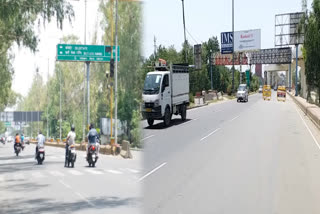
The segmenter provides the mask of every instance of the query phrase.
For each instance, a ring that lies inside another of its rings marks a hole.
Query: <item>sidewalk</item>
[[[305,114],[306,115],[314,122],[316,126],[320,129],[320,107],[319,107],[316,105],[308,103],[304,98],[297,96],[299,97],[295,97],[294,95],[294,91],[290,92],[286,92],[301,109]]]

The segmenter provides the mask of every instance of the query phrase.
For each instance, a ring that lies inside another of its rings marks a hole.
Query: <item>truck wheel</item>
[[[168,108],[166,108],[164,118],[164,124],[167,128],[170,124],[171,120],[171,116],[170,109]]]
[[[185,121],[186,119],[187,114],[186,105],[182,105],[181,108],[181,117],[182,121]]]
[[[147,119],[148,125],[151,126],[154,124],[154,119],[149,119],[151,118]]]

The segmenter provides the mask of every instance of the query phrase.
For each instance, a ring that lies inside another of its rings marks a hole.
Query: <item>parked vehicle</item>
[[[264,85],[263,90],[263,99],[265,100],[269,100],[270,102],[271,98],[271,86],[269,85]]]
[[[36,157],[38,164],[41,165],[45,159],[45,151],[44,146],[42,146],[38,148],[38,153],[37,151]]]
[[[284,86],[279,86],[277,92],[277,99],[278,101],[282,101],[285,102],[286,100],[286,87]]]
[[[146,77],[144,84],[143,95],[143,101],[142,112],[144,116],[147,120],[149,126],[153,126],[154,120],[163,120],[165,126],[169,126],[173,114],[177,115],[181,115],[182,121],[185,121],[187,116],[187,107],[189,104],[189,74],[188,65],[184,64],[171,64],[168,68],[165,61],[160,59],[158,64],[156,62],[155,71],[149,72]]]
[[[245,84],[240,84],[237,92],[237,102],[242,102],[240,101],[248,102],[248,92],[247,85]]]
[[[259,93],[262,93],[263,91],[263,87],[261,85],[259,88]]]
[[[67,166],[70,167],[70,164],[73,169],[74,165],[74,164],[76,160],[77,154],[76,155],[75,145],[70,145],[72,146],[69,146],[67,155],[66,160],[67,162]]]

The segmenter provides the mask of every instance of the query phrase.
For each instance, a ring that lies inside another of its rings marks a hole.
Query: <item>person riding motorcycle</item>
[[[91,145],[92,144],[96,144],[99,138],[99,135],[97,131],[94,127],[94,124],[91,123],[89,128],[90,128],[89,132],[87,136],[88,140],[87,151],[87,158],[88,160],[89,149]],[[98,158],[98,156],[100,147],[98,143],[96,146],[97,146],[97,154],[96,154]]]
[[[36,159],[38,151],[39,146],[40,147],[43,147],[45,142],[45,137],[42,133],[41,130],[40,130],[38,135],[36,139],[37,141],[36,149],[35,158]]]
[[[23,150],[25,146],[24,141],[24,136],[22,132],[21,137],[21,142],[22,148]]]
[[[65,168],[67,165],[67,159],[69,146],[73,145],[75,144],[75,140],[76,136],[75,129],[74,125],[71,126],[71,131],[68,133],[66,141],[65,154]]]
[[[14,145],[14,151],[15,153],[15,148],[16,146],[20,146],[22,149],[23,147],[21,143],[21,140],[19,134],[20,133],[16,133],[16,135]]]

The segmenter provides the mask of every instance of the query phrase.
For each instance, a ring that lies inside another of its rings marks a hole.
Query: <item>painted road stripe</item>
[[[68,174],[69,172],[70,174],[78,176],[79,175],[83,175],[83,173],[79,171],[75,170],[68,170]]]
[[[320,146],[318,142],[312,133],[310,129],[299,112],[296,106],[295,108],[298,114],[303,122],[305,126],[309,132],[313,139],[315,144],[316,144],[320,151]]]
[[[86,169],[86,171],[92,174],[101,174],[99,175],[104,174],[103,172],[91,169]]]
[[[237,116],[234,118],[229,121],[231,122],[235,120],[240,117],[240,116],[241,115]]]
[[[167,163],[166,162],[162,164],[151,171],[139,179],[139,182],[143,180],[147,177],[149,176],[158,170],[162,167],[166,165]]]
[[[140,171],[132,169],[127,168],[126,170],[127,170],[133,173],[139,173]]]
[[[186,125],[190,123],[198,120],[198,118],[194,119],[193,119],[187,122],[181,124],[181,126],[182,126]]]
[[[50,171],[49,173],[54,176],[57,177],[63,177],[66,176],[62,173],[58,171]]]
[[[124,173],[116,170],[107,170],[107,172],[115,174],[122,174]]]
[[[201,139],[200,141],[202,141],[209,137],[221,129],[219,128],[215,130],[206,136]]]
[[[140,140],[142,141],[146,140],[155,136],[156,135],[153,135],[146,137]]]
[[[93,207],[95,207],[95,205],[84,197],[83,195],[77,192],[74,193],[79,196],[79,197],[85,201],[90,205]]]
[[[61,180],[58,181],[67,188],[70,189],[72,189],[71,186],[65,183]]]

